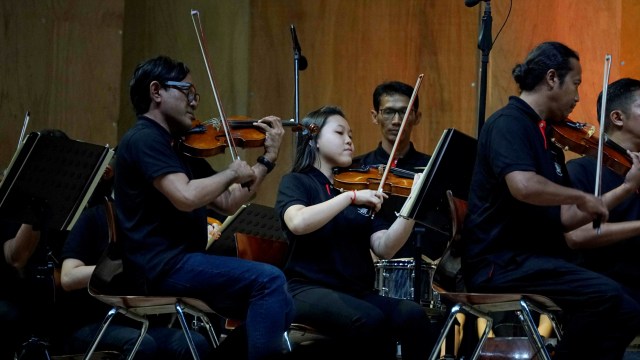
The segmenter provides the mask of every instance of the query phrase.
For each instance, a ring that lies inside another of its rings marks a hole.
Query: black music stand
[[[444,131],[426,168],[415,186],[419,186],[418,191],[409,196],[398,215],[413,219],[418,223],[424,226],[424,230],[419,234],[418,239],[432,241],[446,233],[447,241],[451,238],[451,219],[446,191],[450,189],[457,198],[468,200],[471,178],[476,158],[477,140],[453,128],[449,128]],[[414,264],[421,264],[421,255],[417,252],[414,257]],[[420,278],[416,277],[414,281],[414,288],[419,290]],[[447,341],[451,345],[454,341]],[[440,254],[439,258],[444,254]]]
[[[250,203],[244,205],[233,215],[227,218],[223,223],[221,229],[221,236],[209,247],[208,251],[218,255],[233,256],[237,256],[237,250],[235,240],[235,233],[239,232],[269,240],[280,241],[287,241],[281,227],[280,221],[274,208],[259,204]]]
[[[0,185],[0,217],[20,223],[29,223],[35,219],[43,229],[70,230],[81,213],[113,154],[108,146],[101,146],[80,141],[45,135],[33,131],[25,140],[11,162],[7,174]]]
[[[427,238],[430,231],[439,235],[445,234],[450,237],[450,228],[451,222],[446,194],[446,190],[451,190],[455,197],[466,200],[468,199],[471,178],[475,162],[477,143],[476,139],[453,128],[445,130],[417,184],[419,188],[417,192],[410,195],[399,213],[400,216],[413,219],[427,228]]]
[[[0,185],[0,217],[18,223],[28,223],[41,230],[39,246],[43,246],[47,257],[47,266],[37,269],[36,277],[53,279],[53,262],[48,259],[51,255],[48,233],[51,230],[70,230],[81,213],[113,154],[110,148],[74,140],[42,134],[35,132],[28,135],[15,154],[5,177]],[[35,335],[23,345],[20,359],[44,355],[48,360],[47,344]],[[40,274],[40,270],[46,270],[47,276]],[[43,307],[39,307],[39,311],[47,311]]]

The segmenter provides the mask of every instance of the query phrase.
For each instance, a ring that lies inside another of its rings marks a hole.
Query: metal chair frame
[[[216,314],[202,301],[194,298],[165,296],[138,296],[105,294],[99,290],[97,284],[107,282],[121,270],[121,258],[115,258],[107,256],[103,256],[96,266],[90,280],[88,290],[91,295],[98,300],[113,307],[107,313],[95,338],[84,356],[85,360],[90,359],[111,321],[119,313],[139,322],[142,324],[137,342],[127,359],[133,359],[149,326],[147,315],[176,314],[194,359],[199,360],[199,356],[195,347],[184,312],[195,316],[194,324],[199,319],[207,330],[212,344],[216,348],[220,343],[207,314]],[[108,199],[105,204],[109,229],[110,246],[114,246],[116,242],[115,217],[112,203]]]
[[[473,352],[471,359],[475,360],[479,357],[482,347],[489,335],[493,322],[490,313],[511,311],[515,312],[521,322],[531,344],[537,355],[545,360],[552,360],[540,335],[531,314],[531,310],[547,315],[550,320],[559,341],[562,334],[561,327],[554,314],[562,310],[553,301],[544,296],[535,294],[513,293],[479,293],[449,292],[434,281],[432,281],[433,290],[437,292],[442,299],[447,299],[455,304],[451,309],[448,317],[430,357],[431,360],[438,360],[440,352],[451,327],[455,322],[457,313],[466,313],[486,320],[487,324]],[[444,254],[437,262],[435,275],[447,259],[455,242],[460,240],[460,232],[467,209],[467,202],[454,197],[449,189],[446,193],[449,205],[452,223],[451,238]]]

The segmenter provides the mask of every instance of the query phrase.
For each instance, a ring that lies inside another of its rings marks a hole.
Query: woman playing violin
[[[362,358],[395,359],[397,341],[402,342],[402,359],[425,359],[430,352],[439,331],[433,328],[422,306],[412,301],[381,296],[374,289],[375,271],[371,252],[382,258],[389,258],[405,243],[414,225],[414,220],[398,218],[391,225],[379,217],[368,216],[369,209],[378,210],[387,197],[384,193],[368,189],[341,192],[333,186],[334,168],[350,166],[354,149],[349,124],[339,108],[327,105],[310,113],[302,120],[303,132],[297,144],[297,150],[292,172],[284,176],[280,184],[276,205],[277,211],[292,249],[289,260],[285,267],[289,290],[294,299],[296,322],[309,325],[337,340],[343,347],[340,351],[352,351],[347,357]]]
[[[609,221],[601,225],[601,234],[598,235],[592,226],[586,225],[565,235],[569,246],[580,251],[582,265],[590,269],[604,274],[624,285],[640,304],[640,286],[637,280],[640,276],[640,266],[637,258],[640,253],[640,199],[634,185],[623,176],[606,167],[602,173],[602,191],[606,192],[621,187],[620,195],[607,204],[609,208]],[[605,114],[604,128],[607,146],[625,156],[629,156],[627,150],[637,153],[640,149],[640,80],[628,78],[624,78],[609,84],[605,109],[601,108],[602,92],[598,100],[598,116],[603,110]],[[574,187],[587,192],[594,192],[596,161],[593,157],[582,157],[568,162],[567,166]],[[638,173],[635,169],[631,173]]]

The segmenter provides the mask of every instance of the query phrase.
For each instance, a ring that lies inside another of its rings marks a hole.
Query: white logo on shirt
[[[556,162],[557,163],[554,163],[556,170],[557,175],[562,177],[563,176],[562,172],[562,168],[561,165]]]

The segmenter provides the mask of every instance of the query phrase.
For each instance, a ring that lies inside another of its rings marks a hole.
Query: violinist
[[[205,253],[207,242],[207,224],[206,207],[212,207],[221,214],[232,214],[252,197],[276,162],[284,131],[279,118],[271,116],[262,119],[253,125],[265,132],[264,155],[252,166],[237,158],[224,170],[216,173],[204,159],[190,159],[179,150],[180,139],[191,127],[200,98],[197,93],[187,66],[166,56],[158,56],[136,66],[130,85],[130,97],[137,116],[137,121],[122,138],[118,146],[115,177],[115,205],[123,247],[124,273],[144,295],[190,296],[200,299],[220,315],[231,318],[245,320],[248,342],[247,354],[236,354],[236,358],[263,359],[278,359],[284,350],[284,335],[290,324],[292,313],[292,300],[286,289],[285,277],[278,268],[267,264]],[[192,168],[195,162],[200,169]]]
[[[622,284],[639,303],[640,301],[640,285],[637,280],[640,276],[640,266],[638,260],[640,249],[640,198],[637,194],[638,184],[608,168],[603,168],[601,183],[603,192],[618,189],[619,196],[607,202],[609,209],[609,221],[601,225],[601,233],[597,234],[592,226],[587,225],[566,234],[565,236],[570,247],[580,252],[580,264],[589,269],[606,275]],[[608,88],[605,109],[601,107],[602,92],[599,96],[597,103],[598,118],[603,110],[605,114],[604,128],[606,145],[623,156],[629,156],[626,150],[637,153],[640,149],[640,82],[636,79],[624,78],[609,84]],[[574,187],[587,192],[594,192],[596,168],[596,159],[587,156],[568,161],[567,166]],[[630,174],[638,172],[633,167]]]
[[[335,167],[345,168],[351,164],[354,148],[349,124],[338,107],[326,106],[311,112],[302,120],[303,132],[298,141],[292,172],[282,177],[276,203],[276,209],[292,250],[285,268],[289,290],[295,301],[295,322],[309,325],[337,341],[348,358],[395,359],[397,341],[401,343],[402,359],[424,359],[428,357],[440,330],[432,325],[422,307],[414,301],[381,296],[374,289],[375,272],[371,251],[380,258],[390,258],[406,241],[416,221],[399,217],[391,224],[376,215],[372,220],[368,209],[378,210],[387,197],[384,193],[368,189],[341,192],[333,186]]]
[[[373,124],[379,127],[381,137],[378,146],[372,151],[355,157],[350,168],[358,168],[364,166],[371,166],[386,165],[389,161],[389,156],[396,142],[398,142],[396,149],[396,158],[392,163],[393,167],[415,173],[421,173],[429,161],[430,155],[416,150],[411,140],[412,131],[421,121],[422,114],[419,109],[419,100],[417,93],[411,110],[407,108],[414,90],[411,85],[398,81],[388,81],[380,84],[375,88],[372,97],[374,107],[370,111],[371,120]],[[382,216],[388,221],[393,221],[396,217],[395,213],[401,209],[406,197],[391,195],[385,202],[378,216]],[[413,232],[409,240],[393,257],[397,258],[414,257],[415,236]],[[431,250],[430,244],[422,244],[428,256],[432,258],[438,258],[435,249]],[[397,137],[404,115],[408,111],[409,115],[400,138]]]
[[[106,197],[111,201],[115,160],[115,155],[108,165],[91,197],[94,201],[84,210],[72,228],[61,252],[61,284],[64,291],[64,300],[58,310],[76,314],[65,322],[64,347],[66,355],[83,353],[88,349],[100,327],[105,315],[111,307],[90,295],[87,288],[96,265],[109,244],[109,230],[105,202]],[[170,326],[171,318],[165,315],[148,316],[150,323],[146,333],[136,352],[136,359],[180,359],[192,357],[182,329]],[[138,324],[125,317],[115,317],[103,334],[97,351],[114,351],[123,355],[130,354],[136,344],[140,332]],[[212,357],[211,351],[212,347],[204,336],[196,331],[190,331],[200,358]],[[103,202],[98,202],[99,197]]]
[[[522,63],[515,66],[511,74],[520,88],[520,95],[510,97],[508,104],[491,115],[479,135],[476,165],[472,176],[467,215],[463,231],[462,268],[465,284],[470,292],[535,293],[549,297],[563,309],[563,332],[553,360],[576,359],[621,359],[627,346],[640,330],[640,304],[630,298],[616,282],[607,277],[580,267],[567,259],[570,252],[563,234],[600,218],[606,223],[608,212],[606,207],[607,193],[603,199],[570,187],[562,149],[554,144],[549,136],[551,125],[567,118],[579,100],[578,88],[583,78],[578,53],[559,42],[543,42],[533,49]],[[637,155],[633,164],[639,165]]]

